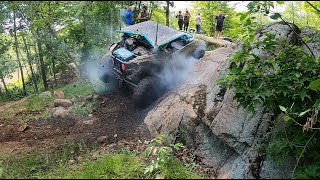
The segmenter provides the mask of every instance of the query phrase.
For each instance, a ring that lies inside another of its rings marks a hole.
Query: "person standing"
[[[181,12],[180,10],[178,15],[176,15],[176,17],[178,20],[179,31],[180,30],[182,30],[183,24],[183,16]]]
[[[184,15],[184,31],[188,31],[189,21],[191,16],[189,12],[188,13],[188,9],[186,9],[186,11]]]
[[[200,13],[198,13],[198,15],[196,17],[196,33],[200,34],[198,33],[200,33],[201,21]]]
[[[134,8],[133,6],[129,6],[127,11],[125,13],[125,18],[126,26],[129,26],[134,24],[134,20],[133,13]]]
[[[216,38],[220,39],[223,26],[223,24],[225,17],[221,11],[220,10],[218,16],[215,17],[216,23],[216,27],[215,38]]]
[[[141,9],[143,9],[139,14],[137,18],[139,21],[140,22],[142,22],[150,20],[147,6],[143,6],[143,8]]]
[[[125,14],[127,10],[126,8],[122,7],[121,6],[120,13],[119,11],[120,15],[120,18],[121,16],[120,21],[120,27],[124,27],[126,25]]]

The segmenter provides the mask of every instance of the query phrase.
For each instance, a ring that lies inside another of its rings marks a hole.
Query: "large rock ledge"
[[[189,78],[178,88],[168,93],[168,95],[164,97],[160,103],[159,103],[149,112],[144,121],[147,125],[152,135],[156,135],[160,133],[167,132],[171,131],[177,128],[182,120],[189,120],[196,124],[200,122],[203,117],[203,113],[199,113],[199,111],[203,111],[206,106],[207,87],[212,86],[213,82],[218,79],[221,70],[226,61],[232,53],[234,49],[226,48],[220,48],[212,52],[207,52],[204,58],[196,63],[194,68],[189,74]]]
[[[207,52],[203,58],[195,63],[194,67],[189,74],[189,78],[182,84],[160,99],[155,107],[149,112],[144,121],[153,136],[163,133],[174,132],[179,132],[180,138],[185,145],[194,147],[198,156],[206,164],[214,169],[216,173],[216,178],[232,179],[275,178],[289,178],[294,167],[295,163],[295,159],[289,159],[290,163],[284,163],[284,166],[277,166],[270,157],[266,157],[262,154],[265,143],[264,141],[272,122],[272,112],[270,112],[264,107],[256,108],[256,113],[252,114],[247,112],[242,108],[237,108],[238,104],[233,98],[235,93],[231,90],[227,90],[216,83],[216,81],[227,69],[229,65],[228,59],[236,51],[231,47],[223,47],[215,50]],[[283,37],[287,38],[290,43],[296,44],[298,40],[293,37],[292,30],[282,23],[274,23],[262,29],[256,37],[256,40],[263,38],[263,34],[266,28],[271,33],[277,34],[278,38]],[[319,44],[312,41],[306,42],[312,47],[314,54],[319,55]],[[313,31],[306,29],[302,29],[301,34],[302,37],[313,34]],[[263,52],[257,55],[263,56]]]
[[[249,114],[241,108],[237,110],[237,103],[233,99],[234,95],[232,91],[227,91],[215,82],[228,67],[228,60],[234,51],[232,48],[221,48],[206,53],[205,57],[196,63],[194,68],[189,74],[189,78],[181,86],[170,92],[149,112],[144,121],[153,136],[163,133],[170,132],[179,129],[185,132],[183,136],[186,145],[196,147],[197,154],[201,157],[203,162],[214,169],[218,178],[254,178],[258,176],[253,173],[253,165],[257,160],[259,156],[256,146],[268,129],[271,116],[264,107],[258,109],[255,115]]]

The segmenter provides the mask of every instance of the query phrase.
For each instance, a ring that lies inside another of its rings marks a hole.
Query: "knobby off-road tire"
[[[120,81],[118,78],[113,75],[111,77],[110,75],[108,86],[109,92],[113,93],[119,90],[121,86]]]
[[[101,81],[105,83],[109,83],[111,79],[111,77],[109,76],[113,75],[112,72],[112,64],[110,59],[106,60],[99,68],[98,66],[97,75]]]
[[[151,77],[147,77],[143,79],[142,79],[139,84],[135,87],[132,97],[133,100],[136,106],[137,106],[140,108],[144,108],[148,106],[154,102],[158,97],[155,84],[158,83],[154,81],[156,81],[156,78]]]
[[[199,59],[203,57],[205,53],[205,50],[202,48],[199,47],[197,48],[193,51],[192,56],[197,59]]]

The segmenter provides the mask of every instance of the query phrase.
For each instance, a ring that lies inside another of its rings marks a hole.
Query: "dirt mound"
[[[1,154],[19,152],[27,153],[35,151],[51,149],[53,147],[57,147],[62,144],[70,142],[79,142],[83,141],[89,144],[103,143],[107,144],[117,142],[124,139],[128,141],[132,139],[140,139],[142,142],[150,137],[149,132],[143,121],[145,116],[146,116],[147,110],[142,110],[136,109],[130,98],[123,94],[118,93],[116,94],[102,96],[100,100],[102,105],[91,115],[84,117],[52,118],[45,120],[40,120],[29,123],[27,129],[23,132],[17,131],[22,124],[12,121],[0,122],[0,150]],[[100,137],[104,137],[102,141],[97,142]]]

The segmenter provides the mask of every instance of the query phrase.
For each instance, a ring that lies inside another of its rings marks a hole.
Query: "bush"
[[[296,157],[298,170],[299,177],[307,177],[311,178],[320,177],[320,168],[314,168],[319,167],[320,157],[315,149],[320,149],[318,126],[318,113],[320,106],[319,92],[309,84],[316,86],[315,81],[320,78],[320,58],[317,59],[303,51],[301,47],[287,44],[282,40],[275,40],[274,35],[268,34],[265,39],[252,45],[248,44],[244,44],[241,50],[234,55],[230,62],[230,72],[225,78],[220,80],[220,83],[235,91],[235,98],[241,106],[252,112],[259,105],[264,105],[274,112],[274,117],[282,117],[281,121],[285,121],[285,128],[274,132],[268,149],[275,159],[284,159],[285,156],[291,153]],[[253,53],[254,48],[263,50],[268,56],[264,58],[260,57]],[[274,124],[276,129],[280,125]],[[283,114],[283,116],[278,115]]]

